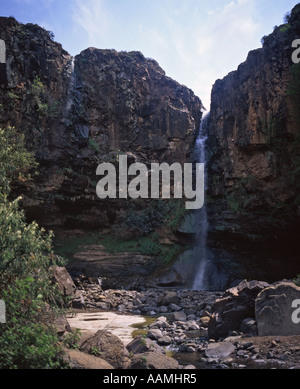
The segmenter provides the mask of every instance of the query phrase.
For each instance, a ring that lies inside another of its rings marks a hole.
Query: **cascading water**
[[[73,95],[76,82],[75,67],[75,58],[72,58],[72,61],[71,61],[69,73],[70,77],[70,82],[68,91],[68,95],[66,107],[66,115],[67,117],[70,113],[73,103]]]
[[[197,232],[195,245],[193,251],[193,259],[195,276],[192,288],[194,290],[223,290],[227,282],[227,276],[222,267],[222,257],[220,258],[213,248],[208,247],[207,242],[209,227],[209,223],[206,200],[203,207],[196,212],[196,228]],[[205,163],[205,190],[207,190],[207,162],[206,143],[208,136],[210,114],[209,113],[202,119],[198,138],[195,151],[198,157],[197,159],[199,163]]]
[[[194,282],[193,287],[194,290],[205,290],[209,288],[207,281],[206,272],[208,260],[207,243],[208,221],[206,204],[204,202],[204,206],[198,211],[197,218],[197,229],[196,244],[194,248],[193,253],[197,260],[197,263],[199,263]],[[198,138],[196,144],[196,153],[198,156],[198,163],[204,163],[206,167],[206,152],[207,130],[207,126],[209,118],[209,113],[202,119]],[[206,175],[205,171],[205,190],[207,184]]]

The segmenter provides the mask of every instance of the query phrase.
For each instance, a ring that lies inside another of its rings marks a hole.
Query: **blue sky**
[[[90,46],[100,48],[122,50],[139,50],[147,57],[155,58],[169,76],[192,89],[202,100],[205,106],[209,109],[211,88],[216,79],[222,78],[245,60],[248,52],[261,46],[260,40],[263,36],[272,32],[274,26],[282,24],[284,15],[300,1],[298,0],[157,0],[0,0],[0,16],[13,16],[22,23],[36,23],[54,32],[56,38],[70,54],[75,55]]]

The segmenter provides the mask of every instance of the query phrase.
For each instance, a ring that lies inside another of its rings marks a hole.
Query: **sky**
[[[245,61],[249,51],[261,47],[261,38],[272,32],[274,26],[282,24],[284,17],[300,0],[100,0],[0,0],[0,16],[13,16],[21,23],[35,23],[55,33],[55,40],[62,44],[65,50],[74,56],[89,47],[130,51],[135,50],[141,51],[145,56],[155,59],[170,77],[192,89],[196,95],[200,97],[205,107],[209,110],[211,89],[214,82],[237,68],[239,64]]]

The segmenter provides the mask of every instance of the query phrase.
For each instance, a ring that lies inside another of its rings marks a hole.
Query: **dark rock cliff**
[[[216,81],[212,91],[208,146],[209,162],[209,208],[212,230],[218,236],[233,238],[240,235],[251,241],[264,241],[270,239],[297,237],[299,233],[300,201],[299,195],[300,149],[300,65],[292,63],[292,42],[300,37],[300,4],[294,8],[285,25],[277,26],[271,35],[263,38],[263,48],[250,52],[246,61],[222,80]]]
[[[96,196],[96,168],[100,162],[117,162],[119,152],[126,153],[131,160],[144,163],[157,162],[189,162],[202,114],[202,104],[192,91],[169,78],[154,60],[145,58],[140,52],[117,52],[113,50],[100,50],[89,48],[73,59],[59,44],[53,41],[51,33],[33,24],[20,24],[13,18],[0,18],[0,38],[6,42],[7,63],[0,90],[0,126],[14,126],[25,134],[28,147],[34,151],[40,165],[38,177],[25,186],[17,185],[15,191],[23,195],[23,203],[28,215],[46,226],[73,226],[77,224],[90,227],[105,226],[114,221],[124,204],[117,200],[101,201]]]

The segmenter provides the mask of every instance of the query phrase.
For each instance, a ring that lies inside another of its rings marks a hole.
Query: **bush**
[[[65,366],[62,357],[62,350],[55,329],[45,323],[46,319],[45,311],[46,307],[41,294],[39,294],[38,287],[35,279],[30,278],[16,280],[13,286],[9,286],[2,297],[6,303],[7,319],[7,325],[0,325],[0,369],[41,369],[60,368]]]
[[[36,223],[26,224],[24,213],[20,210],[18,204],[19,200],[9,201],[10,189],[13,180],[25,180],[27,171],[35,165],[33,156],[25,150],[23,136],[19,135],[14,128],[8,128],[0,131],[0,281],[0,298],[6,302],[6,324],[0,325],[0,369],[31,368],[56,368],[65,366],[61,354],[61,350],[56,332],[49,323],[54,316],[55,309],[63,304],[63,298],[57,287],[51,283],[49,267],[56,264],[62,265],[63,261],[54,254],[52,248],[52,233],[46,233],[45,229],[40,229]]]
[[[129,239],[147,236],[153,232],[155,228],[165,224],[174,231],[177,229],[185,213],[185,209],[181,200],[169,199],[171,200],[153,200],[148,203],[146,207],[144,202],[136,201],[131,201],[129,207],[126,212],[124,212],[117,222],[116,226],[114,229],[117,235],[124,239],[128,238]]]
[[[24,147],[24,136],[16,131],[16,129],[12,127],[8,127],[7,129],[0,129],[0,196],[7,195],[10,191],[10,186],[13,181],[23,181],[31,176],[26,175],[26,173],[29,169],[38,167],[33,156]]]

